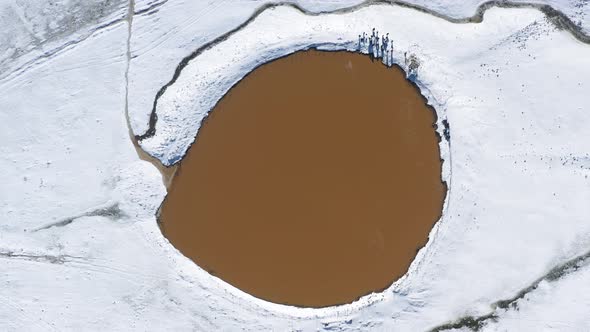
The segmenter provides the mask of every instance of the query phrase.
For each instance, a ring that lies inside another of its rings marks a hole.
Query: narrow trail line
[[[160,172],[162,174],[163,182],[166,188],[170,187],[173,178],[177,170],[177,166],[166,167],[157,159],[146,153],[139,145],[137,140],[133,134],[129,116],[129,74],[132,56],[131,51],[131,44],[133,21],[134,16],[156,8],[167,2],[167,0],[162,2],[157,3],[137,13],[135,11],[135,0],[129,0],[127,15],[125,21],[127,22],[128,30],[126,45],[126,67],[124,76],[125,82],[125,102],[124,109],[127,128],[130,139],[133,144],[137,154],[140,159],[149,162],[157,168]]]

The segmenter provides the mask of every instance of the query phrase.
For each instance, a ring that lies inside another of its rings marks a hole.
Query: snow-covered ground
[[[561,279],[557,282],[551,282],[543,281],[536,290],[518,301],[518,310],[502,310],[498,312],[498,318],[496,322],[489,325],[486,329],[490,331],[541,331],[545,330],[564,331],[588,331],[588,308],[590,308],[590,298],[584,295],[590,293],[590,268],[585,267]]]
[[[1,8],[0,16],[15,33],[1,35],[0,72],[0,166],[4,170],[0,184],[0,330],[288,330],[354,330],[419,331],[437,327],[465,329],[480,323],[488,330],[589,330],[590,294],[587,286],[590,243],[590,141],[589,128],[590,46],[575,39],[569,31],[558,29],[537,9],[489,8],[482,23],[453,23],[423,12],[392,5],[372,5],[336,14],[308,15],[287,5],[268,9],[235,33],[225,34],[245,22],[264,3],[260,1],[138,1],[131,6],[123,2],[57,2],[58,12],[77,5],[71,15],[81,17],[77,25],[64,28],[40,2],[13,1]],[[300,309],[259,301],[211,276],[181,255],[162,237],[153,216],[166,192],[156,167],[137,158],[126,122],[127,112],[135,134],[145,133],[156,93],[171,80],[180,61],[202,47],[201,52],[178,71],[178,77],[158,99],[155,135],[140,142],[145,149],[168,163],[178,160],[194,138],[201,119],[229,87],[257,65],[312,45],[328,49],[356,49],[358,34],[373,27],[391,34],[397,61],[405,68],[403,53],[414,54],[421,62],[415,81],[443,119],[450,122],[451,140],[441,142],[445,177],[451,185],[443,216],[406,276],[383,293],[370,295],[351,305],[322,309]],[[412,1],[456,18],[472,15],[481,1]],[[588,2],[555,0],[550,3],[588,28]],[[310,12],[330,11],[354,5],[360,1],[305,2],[299,4]],[[219,36],[227,37],[202,48]],[[138,14],[129,18],[128,7]]]
[[[82,0],[56,1],[36,0],[5,0],[0,3],[0,21],[2,25],[0,36],[0,79],[4,79],[15,72],[22,72],[32,67],[39,62],[74,46],[79,42],[89,37],[95,32],[109,25],[120,21],[125,17],[127,10],[127,1],[121,0],[90,1]]]

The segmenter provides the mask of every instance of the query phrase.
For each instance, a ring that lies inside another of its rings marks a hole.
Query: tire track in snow
[[[87,33],[56,47],[45,52],[41,55],[30,60],[18,67],[5,73],[0,74],[0,79],[3,85],[8,82],[19,76],[34,66],[44,62],[58,55],[71,49],[77,45],[90,38],[99,32],[112,27],[124,21],[124,18],[117,18],[103,24],[99,25]]]
[[[11,312],[11,316],[21,323],[15,323],[14,319],[7,322],[14,331],[20,330],[24,331],[31,327],[31,324],[37,328],[38,328],[38,331],[45,331],[49,330],[53,331],[57,331],[57,329],[41,318],[36,314],[30,314],[26,312],[25,308],[20,306],[9,298],[4,296],[0,295],[0,306],[6,307]]]
[[[96,25],[96,26],[85,33],[75,38],[48,50],[42,54],[30,60],[15,68],[0,74],[0,81],[2,81],[2,85],[13,80],[34,66],[38,65],[72,49],[79,44],[99,33],[120,23],[128,21],[129,17],[128,15],[124,17],[116,17],[104,23]],[[151,14],[160,7],[165,4],[168,0],[165,0],[156,2],[146,8],[133,12],[132,16],[136,15]],[[135,6],[132,7],[134,10]]]
[[[38,253],[32,253],[18,252],[11,250],[4,250],[0,252],[0,259],[4,259],[26,261],[37,263],[44,263],[64,266],[70,268],[78,269],[89,272],[101,273],[107,275],[116,275],[127,280],[132,280],[143,279],[147,281],[153,281],[166,280],[167,275],[162,275],[145,273],[143,269],[128,264],[122,265],[118,265],[111,260],[70,255],[66,254],[54,255]]]
[[[67,255],[51,255],[45,254],[23,253],[18,253],[14,251],[8,250],[0,251],[0,258],[9,259],[16,259],[36,262],[40,262],[54,264],[64,264],[66,261],[74,259],[82,259],[82,257]]]
[[[164,33],[150,44],[143,48],[136,49],[134,53],[135,55],[134,57],[142,55],[149,52],[165,42],[179,34],[198,22],[204,17],[208,15],[212,12],[222,7],[228,0],[220,0],[217,4],[208,6],[199,11],[195,16],[193,16],[189,19],[184,20],[181,24],[179,24],[174,28]]]

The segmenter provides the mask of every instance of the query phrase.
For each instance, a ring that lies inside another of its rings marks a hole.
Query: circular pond
[[[276,303],[309,307],[321,307],[349,303],[366,294],[381,291],[405,273],[417,252],[427,241],[430,230],[441,214],[446,187],[441,181],[441,163],[434,114],[417,90],[397,67],[388,68],[364,55],[345,52],[304,51],[296,53],[261,66],[245,77],[220,100],[201,128],[194,143],[181,163],[161,209],[159,218],[162,231],[174,246],[205,270],[253,296]]]

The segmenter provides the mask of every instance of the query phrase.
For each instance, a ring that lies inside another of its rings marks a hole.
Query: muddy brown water
[[[381,291],[405,273],[418,250],[427,242],[429,231],[440,216],[446,189],[441,180],[441,163],[437,135],[433,127],[435,115],[399,68],[387,68],[363,55],[345,52],[304,51],[263,65],[248,75],[221,99],[201,128],[194,143],[180,165],[161,209],[159,221],[163,233],[177,249],[207,271],[253,296],[276,303],[309,307],[323,307],[351,302],[366,294]]]

